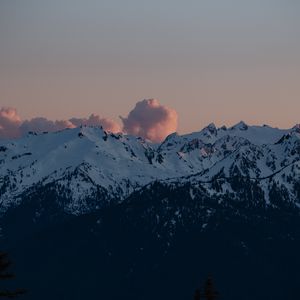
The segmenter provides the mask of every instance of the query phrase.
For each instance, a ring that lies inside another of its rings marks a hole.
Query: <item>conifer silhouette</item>
[[[196,289],[194,296],[194,300],[200,300],[201,298],[201,294],[200,289]]]
[[[14,274],[8,271],[12,264],[10,260],[8,258],[8,254],[4,252],[0,252],[0,280],[5,280],[12,279],[15,277]],[[2,290],[0,290],[0,298],[15,298],[20,295],[24,294],[26,291],[23,289],[18,289],[14,291]]]
[[[205,283],[204,288],[204,293],[205,299],[209,300],[213,300],[217,299],[218,295],[219,295],[217,291],[215,291],[215,290],[212,277],[210,276],[209,276]]]

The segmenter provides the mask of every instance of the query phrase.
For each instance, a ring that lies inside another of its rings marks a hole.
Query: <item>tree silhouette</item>
[[[204,288],[204,295],[207,300],[213,300],[217,299],[218,295],[219,295],[217,291],[215,291],[215,290],[212,277],[210,276],[209,276],[205,283]]]
[[[201,298],[201,294],[200,289],[196,289],[194,296],[194,300],[200,300]]]
[[[215,289],[214,286],[213,281],[211,276],[209,276],[205,282],[204,287],[204,289],[203,294],[201,290],[202,289],[196,289],[195,293],[194,294],[194,300],[199,300],[203,297],[207,300],[214,300],[218,298],[219,294]]]
[[[12,264],[10,260],[8,258],[8,254],[4,252],[0,252],[0,280],[5,280],[12,279],[15,277],[14,274],[8,271]],[[0,290],[0,298],[14,298],[25,293],[26,291],[23,289],[18,289],[14,291],[2,290]]]

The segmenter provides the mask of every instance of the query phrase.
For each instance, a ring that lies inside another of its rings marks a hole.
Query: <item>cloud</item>
[[[14,108],[4,107],[0,109],[0,138],[15,138],[19,136],[20,134],[19,127],[21,123],[21,119],[17,112],[18,111]]]
[[[127,118],[121,117],[124,125],[124,131],[130,134],[140,136],[144,138],[148,139],[154,142],[159,142],[166,138],[165,137],[171,133],[175,132],[177,130],[178,118],[177,112],[174,109],[161,105],[157,99],[149,99],[138,102],[133,110],[129,114]]]
[[[154,142],[160,142],[168,135],[176,131],[178,118],[177,112],[173,109],[160,104],[158,100],[154,99],[149,99],[138,102],[134,108],[130,112],[127,118],[121,118],[123,123],[123,129],[118,123],[113,120],[105,118],[101,118],[100,115],[92,114],[87,118],[72,118],[68,120],[59,120],[53,121],[42,117],[38,117],[28,120],[23,120],[22,121],[15,108],[0,108],[0,138],[16,138],[26,134],[30,131],[39,133],[46,132],[52,132],[62,130],[66,128],[74,128],[82,125],[91,126],[102,126],[104,130],[115,133],[122,132],[142,137],[150,140]]]
[[[113,120],[105,118],[101,118],[100,116],[93,114],[88,118],[72,118],[68,120],[59,120],[53,121],[43,117],[38,117],[27,120],[22,121],[15,108],[4,107],[0,109],[0,138],[17,138],[28,133],[30,131],[39,133],[46,132],[53,132],[61,130],[68,128],[73,128],[78,127],[82,125],[91,126],[102,126],[104,130],[115,133],[122,132],[121,126]]]
[[[20,129],[21,134],[25,134],[31,131],[39,133],[44,132],[53,132],[61,130],[68,128],[75,128],[76,126],[69,121],[68,120],[52,121],[42,117],[38,117],[30,120],[26,120],[21,124]]]
[[[116,133],[121,131],[120,125],[116,122],[112,120],[104,118],[101,118],[97,115],[92,114],[89,118],[72,118],[68,120],[64,120],[52,121],[42,117],[34,118],[30,120],[26,120],[21,124],[20,129],[22,134],[26,134],[27,132],[32,131],[39,133],[47,131],[49,132],[53,132],[61,130],[68,128],[73,128],[78,127],[82,125],[89,126],[102,126],[104,130]]]
[[[121,127],[118,123],[113,120],[105,118],[101,118],[100,116],[93,114],[88,118],[73,118],[69,120],[69,121],[77,127],[82,125],[91,126],[102,126],[104,130],[115,133],[121,132],[122,131]]]

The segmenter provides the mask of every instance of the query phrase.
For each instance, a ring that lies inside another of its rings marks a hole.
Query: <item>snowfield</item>
[[[99,195],[105,195],[106,201],[118,198],[120,202],[134,191],[154,181],[163,181],[171,183],[190,182],[196,186],[200,183],[204,184],[212,195],[217,192],[211,183],[216,180],[224,180],[236,176],[257,180],[265,193],[265,200],[268,201],[268,192],[275,183],[279,187],[284,186],[294,202],[300,205],[300,201],[296,186],[300,181],[300,130],[299,125],[287,130],[263,126],[249,126],[242,122],[230,128],[223,127],[218,128],[212,123],[200,131],[185,135],[171,134],[160,144],[154,144],[141,138],[122,134],[111,134],[98,127],[83,127],[52,133],[36,134],[32,132],[20,139],[0,141],[0,211],[4,212],[11,206],[21,204],[24,194],[30,193],[38,187],[50,185],[59,193],[64,192],[69,201],[64,204],[66,211],[76,214],[89,210],[89,199],[95,198],[99,203],[93,204],[96,208],[103,201]],[[221,184],[223,192],[229,191],[231,187],[226,182]]]

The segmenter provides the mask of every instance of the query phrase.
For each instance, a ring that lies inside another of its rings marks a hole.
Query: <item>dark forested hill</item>
[[[300,219],[299,210],[295,204],[287,199],[284,191],[274,189],[269,198],[270,204],[266,205],[263,192],[255,181],[232,178],[229,185],[235,188],[234,196],[230,193],[211,196],[205,185],[194,186],[189,183],[166,184],[156,182],[135,193],[119,204],[114,203],[104,208],[80,216],[68,215],[60,208],[42,199],[48,206],[42,209],[39,201],[34,198],[28,198],[19,206],[7,212],[2,221],[1,247],[10,252],[15,264],[16,279],[14,284],[27,288],[31,292],[22,299],[132,299],[192,299],[194,291],[211,273],[222,300],[294,299],[300,293]]]

